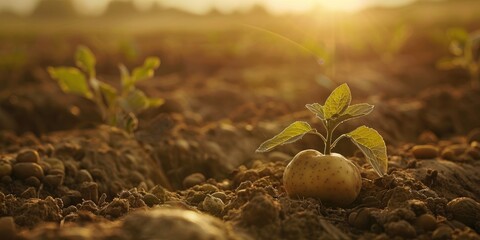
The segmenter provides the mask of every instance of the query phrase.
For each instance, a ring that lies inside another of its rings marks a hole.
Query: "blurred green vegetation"
[[[375,78],[379,75],[393,75],[406,83],[415,82],[413,67],[425,68],[430,71],[436,70],[435,61],[448,54],[449,41],[446,30],[457,26],[468,32],[480,28],[480,1],[467,0],[435,1],[419,1],[409,5],[395,8],[372,8],[354,13],[330,12],[320,8],[301,14],[271,15],[259,5],[247,11],[224,14],[213,9],[208,15],[198,15],[157,5],[152,9],[142,12],[134,8],[131,2],[113,1],[102,16],[86,16],[73,12],[70,1],[56,0],[42,0],[31,16],[15,16],[11,14],[0,14],[0,87],[38,81],[43,76],[40,70],[47,66],[72,64],[70,57],[78,44],[85,44],[98,54],[100,71],[113,75],[119,62],[123,62],[130,66],[141,64],[140,59],[150,55],[161,56],[165,63],[159,73],[186,76],[195,73],[210,74],[229,69],[234,71],[241,70],[242,77],[254,75],[254,79],[243,79],[253,86],[267,87],[272,84],[268,71],[284,72],[275,87],[285,92],[287,97],[301,90],[281,81],[288,78],[308,78],[311,84],[316,82],[327,88],[335,85],[330,81],[347,82],[354,78]],[[367,89],[376,84],[366,82],[358,88]]]

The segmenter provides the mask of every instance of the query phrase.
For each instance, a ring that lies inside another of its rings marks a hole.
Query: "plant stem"
[[[92,75],[89,79],[90,87],[92,88],[94,96],[94,100],[96,103],[98,108],[99,108],[102,119],[105,122],[109,121],[108,117],[107,106],[106,108],[104,101],[103,103],[102,95],[100,91],[98,81],[95,77],[93,73]]]
[[[324,142],[325,143],[326,142],[326,138],[320,133],[318,131],[314,130],[313,132],[310,132],[320,137]]]
[[[326,126],[325,126],[327,131],[325,144],[324,153],[326,155],[330,155],[331,153],[331,147],[332,135],[334,128],[331,127],[329,121],[327,121]]]

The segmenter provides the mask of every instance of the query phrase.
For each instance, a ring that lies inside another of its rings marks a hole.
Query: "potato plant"
[[[136,114],[148,108],[159,106],[164,103],[164,99],[160,98],[150,98],[146,96],[144,92],[136,88],[136,84],[153,76],[154,70],[158,68],[160,64],[160,60],[155,57],[150,57],[145,60],[143,65],[136,68],[130,73],[124,65],[120,64],[119,68],[121,75],[121,89],[119,90],[107,83],[97,79],[95,67],[96,59],[91,50],[84,46],[79,46],[76,51],[75,57],[76,67],[49,67],[48,71],[51,77],[56,80],[61,89],[65,92],[79,95],[92,101],[95,103],[104,122],[110,125],[122,128],[129,132],[133,132],[137,126],[137,121]]]
[[[462,68],[468,71],[470,75],[472,86],[479,88],[480,84],[480,31],[469,33],[462,29],[454,28],[447,31],[450,39],[449,50],[452,56],[441,59],[437,62],[437,67],[441,69],[447,70],[455,68]]]
[[[352,203],[360,193],[362,180],[357,166],[340,154],[331,151],[342,138],[349,138],[364,154],[367,161],[379,176],[384,176],[387,171],[387,155],[385,142],[376,130],[362,125],[351,132],[339,135],[334,141],[334,131],[343,122],[369,114],[375,106],[365,103],[351,105],[351,93],[347,84],[342,84],[333,91],[326,100],[324,105],[317,103],[309,104],[305,106],[320,119],[325,130],[323,134],[310,126],[307,122],[301,121],[294,122],[277,135],[261,144],[256,152],[266,152],[277,146],[294,142],[300,139],[306,134],[314,134],[320,137],[324,143],[324,153],[311,149],[299,152],[286,167],[283,176],[283,181],[286,192],[291,197],[311,197],[316,198],[329,205],[346,206]]]

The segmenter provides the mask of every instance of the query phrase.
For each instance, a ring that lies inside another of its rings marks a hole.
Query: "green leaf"
[[[323,105],[324,115],[325,119],[331,119],[337,117],[345,111],[348,107],[351,101],[351,95],[350,90],[347,84],[345,83],[334,89],[330,95],[327,99],[324,106]]]
[[[165,102],[165,100],[161,98],[149,98],[148,101],[149,102],[148,107],[157,107],[163,105]]]
[[[447,30],[447,35],[450,39],[455,40],[456,40],[464,42],[469,38],[469,34],[468,33],[465,29],[459,28],[451,28]]]
[[[323,106],[321,104],[317,103],[312,103],[314,104],[306,104],[306,108],[310,110],[312,113],[316,114],[316,116],[322,120],[325,120],[324,111]]]
[[[121,80],[122,88],[124,91],[128,90],[133,84],[130,79],[130,74],[126,66],[120,63],[119,68],[121,76]]]
[[[99,81],[99,89],[107,103],[108,107],[111,107],[115,105],[117,100],[117,90],[109,84],[102,82]]]
[[[124,98],[120,99],[120,105],[126,112],[130,112],[137,113],[147,108],[148,108],[150,103],[148,97],[141,91],[137,89],[134,90],[129,92],[127,96]]]
[[[75,56],[76,64],[77,66],[86,72],[92,77],[95,77],[95,68],[96,60],[94,55],[89,48],[88,48],[84,46],[79,46],[77,49]]]
[[[352,141],[364,154],[368,162],[373,168],[379,176],[383,176],[386,174],[388,166],[386,147],[385,143],[381,135],[375,130],[371,128],[365,126],[361,126],[351,132],[346,134]]]
[[[270,139],[261,144],[259,148],[255,152],[265,152],[269,151],[275,147],[281,145],[294,142],[302,138],[305,134],[314,130],[308,123],[300,121],[296,121],[283,130],[282,132]]]
[[[462,46],[460,42],[456,40],[454,40],[450,43],[449,48],[450,51],[453,55],[458,56],[462,56],[464,51]]]
[[[86,78],[83,73],[76,68],[70,67],[48,67],[48,71],[51,77],[57,81],[63,92],[77,94],[90,99],[94,96],[93,95],[89,88],[87,84]]]
[[[135,68],[132,73],[131,80],[134,83],[152,77],[154,74],[154,70],[160,66],[160,62],[159,58],[154,57],[150,57],[145,60],[145,61],[143,66]]]
[[[374,106],[366,103],[362,103],[360,104],[355,104],[348,107],[335,121],[338,123],[357,118],[363,116],[367,115],[373,111]]]

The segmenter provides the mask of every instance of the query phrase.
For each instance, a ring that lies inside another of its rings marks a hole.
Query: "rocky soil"
[[[219,121],[207,125],[195,127],[190,124],[191,120],[180,114],[170,113],[159,115],[150,126],[144,126],[134,136],[107,126],[48,133],[39,137],[32,134],[17,135],[6,130],[0,133],[0,236],[4,239],[278,239],[480,239],[480,130],[473,127],[478,121],[478,102],[472,89],[455,92],[439,89],[408,103],[393,101],[377,104],[377,111],[369,121],[384,133],[389,144],[389,170],[386,176],[378,177],[359,153],[346,146],[340,148],[361,170],[363,184],[360,196],[347,208],[334,208],[314,199],[292,199],[287,197],[282,185],[283,170],[296,151],[315,146],[315,139],[307,138],[301,143],[283,147],[277,151],[262,155],[253,153],[258,143],[282,128],[281,123],[235,124]],[[466,133],[444,137],[436,133],[461,132],[465,129],[473,129]],[[398,141],[395,134],[411,137],[413,141]],[[454,111],[441,111],[443,107],[455,109]],[[427,132],[422,126],[431,126]]]

